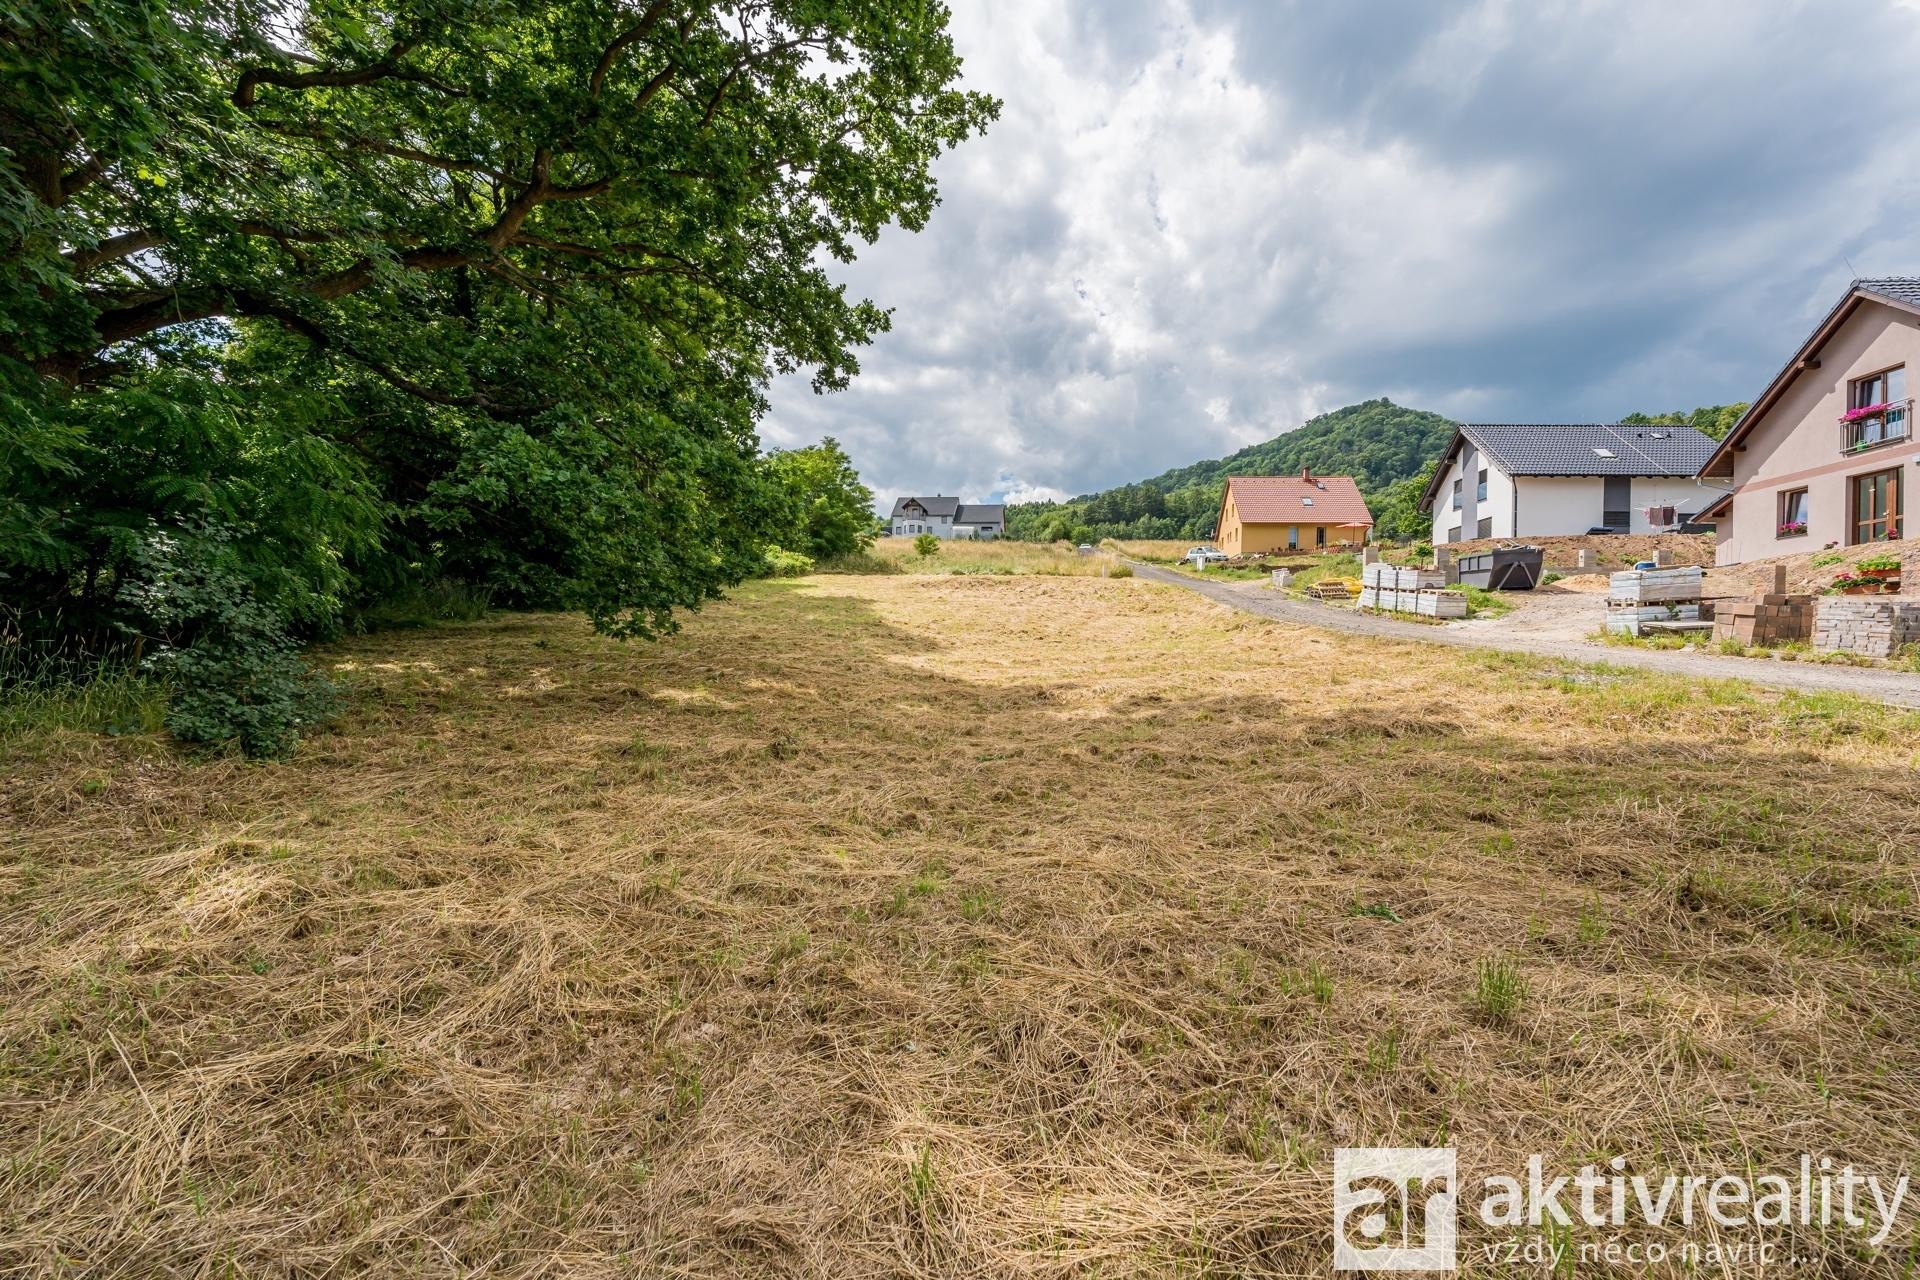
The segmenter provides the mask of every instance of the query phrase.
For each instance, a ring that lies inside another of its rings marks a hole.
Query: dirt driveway
[[[1707,653],[1606,646],[1585,638],[1598,629],[1600,601],[1594,594],[1544,590],[1507,617],[1439,625],[1416,623],[1281,597],[1257,583],[1208,582],[1154,565],[1133,562],[1136,575],[1187,589],[1230,607],[1279,621],[1369,636],[1530,654],[1707,678],[1733,678],[1795,691],[1848,693],[1895,705],[1920,707],[1920,675],[1884,670],[1739,658]]]

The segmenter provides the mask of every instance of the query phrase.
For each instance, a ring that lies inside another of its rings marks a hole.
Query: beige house
[[[1920,276],[1856,280],[1722,442],[1699,472],[1703,482],[1727,492],[1697,518],[1716,527],[1718,565],[1815,550],[1828,544],[1857,545],[1912,534],[1905,526],[1909,503],[1920,484],[1920,448],[1916,448],[1909,369],[1920,366]]]
[[[1298,476],[1234,476],[1227,479],[1215,531],[1219,548],[1231,555],[1279,552],[1325,551],[1331,548],[1350,548],[1365,542],[1374,521],[1354,480],[1347,476],[1317,476],[1304,467]]]

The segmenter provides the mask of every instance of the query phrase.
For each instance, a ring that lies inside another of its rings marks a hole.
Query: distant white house
[[[966,504],[953,497],[902,497],[897,499],[890,516],[892,536],[911,537],[930,532],[940,538],[993,539],[1005,533],[1004,504]]]
[[[1715,440],[1690,427],[1622,424],[1460,424],[1419,504],[1432,514],[1432,541],[1437,544],[1481,538],[1518,538],[1584,534],[1593,531],[1642,534],[1671,529],[1701,513],[1720,493],[1699,485],[1693,477],[1715,448]]]

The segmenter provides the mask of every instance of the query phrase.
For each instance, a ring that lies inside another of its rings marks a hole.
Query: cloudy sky
[[[950,0],[969,83],[1004,100],[1002,120],[939,164],[944,203],[924,234],[889,233],[840,278],[894,311],[894,330],[867,352],[852,390],[819,398],[799,378],[777,384],[764,436],[774,446],[838,436],[883,503],[902,491],[1014,500],[1088,492],[1269,438],[1325,410],[1375,396],[1476,420],[1612,420],[1621,414],[1751,398],[1854,274],[1920,274],[1920,0],[1308,0]]]

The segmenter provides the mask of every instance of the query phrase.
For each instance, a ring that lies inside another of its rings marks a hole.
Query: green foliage
[[[1432,517],[1419,509],[1419,502],[1440,462],[1437,454],[1412,474],[1401,478],[1369,497],[1369,506],[1375,518],[1374,538],[1393,541],[1430,538],[1433,526]],[[1430,560],[1433,553],[1430,542],[1422,542],[1426,549],[1421,560]]]
[[[828,436],[818,445],[796,450],[775,451],[768,462],[786,503],[780,515],[782,543],[815,558],[845,556],[868,548],[874,540],[873,492],[862,483],[849,458],[834,438]]]
[[[122,597],[160,639],[145,664],[170,687],[165,725],[180,741],[205,745],[236,745],[249,757],[282,757],[291,752],[303,728],[330,718],[336,708],[337,687],[307,668],[279,613],[258,598],[240,567],[232,538],[225,531],[207,528],[182,532],[151,531],[137,541]]]
[[[938,202],[931,162],[992,119],[998,104],[962,90],[944,5],[923,0],[769,0],[749,6],[549,0],[536,6],[406,0],[263,7],[234,0],[19,0],[0,22],[0,588],[24,633],[101,653],[157,640],[137,585],[149,532],[220,528],[222,586],[260,653],[359,623],[431,613],[433,597],[585,611],[606,633],[648,637],[765,566],[766,543],[857,551],[871,515],[845,509],[859,482],[823,444],[829,488],[815,488],[807,461],[763,460],[754,431],[772,376],[810,369],[816,389],[844,387],[888,315],[827,275],[890,222],[917,231]],[[222,668],[249,682],[241,707],[276,680],[203,648],[172,660],[195,688]],[[194,715],[188,732],[218,736],[220,716]]]
[[[916,552],[922,558],[930,557],[938,553],[940,549],[940,540],[937,535],[930,533],[922,533],[915,538],[913,545]]]
[[[424,578],[409,581],[400,587],[350,611],[346,620],[346,630],[366,632],[436,625],[441,623],[478,621],[486,616],[490,607],[490,596],[486,589],[448,578]]]
[[[1620,418],[1621,424],[1640,425],[1683,425],[1692,427],[1717,440],[1724,438],[1749,407],[1747,402],[1700,407],[1689,411],[1672,411],[1658,414],[1632,413]]]
[[[805,554],[786,550],[776,545],[769,545],[765,551],[765,566],[764,575],[770,577],[795,577],[810,574],[815,570],[815,558]]]
[[[1276,438],[1221,459],[1190,464],[1148,480],[1062,502],[1019,503],[1008,507],[1008,536],[1051,542],[1063,538],[1091,542],[1104,538],[1199,539],[1212,536],[1226,477],[1233,475],[1279,475],[1299,472],[1304,465],[1318,474],[1352,475],[1379,519],[1386,491],[1433,462],[1451,437],[1456,424],[1440,415],[1404,408],[1384,399],[1349,406],[1319,417]],[[1431,529],[1431,520],[1422,518],[1392,535],[1376,527],[1376,536],[1409,537]]]

